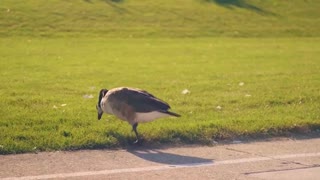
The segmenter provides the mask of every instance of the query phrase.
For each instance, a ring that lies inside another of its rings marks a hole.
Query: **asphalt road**
[[[192,179],[269,179],[273,180],[277,179],[282,180],[288,179],[292,180],[297,179],[320,179],[320,138],[304,139],[298,140],[286,138],[281,139],[256,142],[242,142],[236,141],[230,144],[220,144],[213,146],[198,146],[164,147],[158,148],[145,146],[119,150],[89,150],[70,152],[46,152],[35,154],[5,155],[0,156],[0,179],[15,179],[19,180],[26,179],[134,179],[181,179],[185,180]]]

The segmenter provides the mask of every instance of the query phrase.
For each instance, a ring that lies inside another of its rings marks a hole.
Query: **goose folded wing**
[[[162,111],[167,111],[170,107],[167,103],[157,98],[151,94],[145,91],[139,90],[132,90],[128,89],[128,91],[123,92],[123,97],[128,105],[132,107],[133,108],[135,112],[143,112]]]

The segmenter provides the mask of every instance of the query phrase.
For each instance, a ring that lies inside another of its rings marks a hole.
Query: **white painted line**
[[[221,161],[216,161],[208,163],[196,163],[173,165],[152,166],[146,167],[136,168],[114,169],[108,170],[92,171],[80,172],[66,173],[52,174],[32,176],[12,177],[4,178],[1,180],[27,180],[48,179],[52,179],[74,177],[90,176],[97,175],[106,175],[123,173],[140,172],[153,171],[173,169],[184,168],[202,167],[209,166],[215,166],[231,164],[237,164],[253,162],[265,161],[279,159],[277,160],[283,159],[298,158],[309,157],[313,157],[320,156],[320,152],[316,153],[310,153],[294,154],[274,155],[276,156],[265,157],[247,158],[227,160]]]
[[[319,179],[320,171],[320,167],[308,167],[304,168],[297,168],[286,170],[280,171],[276,171],[256,172],[248,174],[246,174],[250,177],[253,177],[259,179],[278,180],[298,180],[302,179],[307,180],[312,180]]]

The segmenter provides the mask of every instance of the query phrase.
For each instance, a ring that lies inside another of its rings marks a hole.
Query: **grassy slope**
[[[278,134],[289,130],[302,129],[296,127],[319,128],[319,89],[320,85],[319,72],[320,68],[319,55],[320,43],[319,34],[318,1],[245,1],[253,3],[226,6],[204,1],[162,1],[158,2],[132,1],[111,4],[103,1],[41,1],[32,0],[25,2],[2,1],[0,5],[0,63],[0,154],[7,154],[40,150],[112,147],[127,144],[127,139],[132,141],[134,137],[129,126],[113,117],[106,115],[102,121],[96,121],[95,105],[98,91],[100,87],[133,86],[149,90],[172,105],[174,111],[181,113],[184,117],[177,119],[165,119],[139,126],[139,130],[149,142],[196,142],[208,143],[213,138],[227,138],[242,135],[267,134]],[[181,91],[186,88],[192,93],[182,96]],[[82,98],[87,94],[94,94],[94,99]],[[234,36],[253,37],[257,36],[260,38],[229,38]],[[199,37],[197,38],[177,38],[171,39],[168,37]],[[226,36],[222,38],[212,38],[207,36]],[[239,82],[245,82],[244,86],[239,86]],[[215,108],[221,106],[221,111]]]
[[[158,1],[136,0],[127,0],[116,3],[109,0],[67,0],[63,1],[59,0],[39,1],[35,0],[23,1],[18,1],[2,0],[0,6],[0,36],[16,35],[39,36],[75,36],[79,35],[121,37],[157,37],[161,36],[178,37],[221,36],[244,37],[261,36],[265,37],[286,36],[318,36],[320,33],[320,20],[318,11],[320,7],[320,2],[316,0],[299,0],[285,1],[271,0],[267,1],[261,0],[226,0],[230,3],[214,3],[222,0],[164,0]]]

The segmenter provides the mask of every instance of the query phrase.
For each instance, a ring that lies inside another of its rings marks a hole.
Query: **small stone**
[[[234,144],[239,144],[243,142],[239,140],[235,140],[231,142]]]

